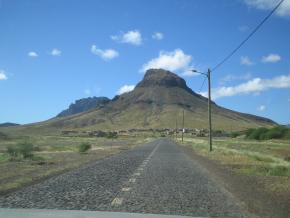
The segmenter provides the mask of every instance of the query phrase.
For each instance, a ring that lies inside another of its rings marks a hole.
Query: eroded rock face
[[[139,84],[135,87],[147,87],[156,86],[175,87],[179,87],[184,89],[188,89],[185,80],[175,74],[165,70],[161,69],[151,69],[147,71],[142,81],[138,83]]]
[[[75,103],[71,104],[68,109],[65,110],[58,114],[57,117],[63,117],[79,113],[91,110],[95,108],[101,107],[105,105],[109,102],[110,102],[110,99],[106,97],[88,97],[90,98],[86,98],[80,99],[75,101]]]

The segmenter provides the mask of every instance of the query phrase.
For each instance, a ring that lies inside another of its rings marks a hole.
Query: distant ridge
[[[9,127],[14,126],[18,126],[21,124],[7,122],[5,123],[0,123],[0,127]]]
[[[64,117],[72,115],[79,113],[85,112],[90,110],[95,109],[102,107],[107,104],[110,100],[109,98],[105,97],[87,97],[89,98],[84,98],[77,100],[69,106],[69,108],[63,111],[56,116],[59,117]]]

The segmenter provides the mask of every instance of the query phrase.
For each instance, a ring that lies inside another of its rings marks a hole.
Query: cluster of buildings
[[[199,137],[203,137],[208,136],[208,130],[206,129],[202,129],[192,128],[194,129],[186,128],[184,129],[180,128],[176,129],[164,128],[153,128],[143,129],[133,128],[128,130],[108,131],[97,130],[87,131],[67,130],[62,131],[63,136],[64,135],[83,135],[98,137],[107,137],[108,135],[127,136],[137,135],[154,134],[158,134],[161,136],[168,136],[176,134],[181,134],[182,132],[185,134]]]

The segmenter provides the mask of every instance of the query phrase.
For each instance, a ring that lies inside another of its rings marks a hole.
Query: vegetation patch
[[[80,144],[78,149],[80,153],[84,153],[91,149],[91,144],[87,143],[84,143]]]
[[[230,166],[237,171],[249,175],[272,176],[276,176],[290,178],[290,164],[287,160],[290,155],[290,143],[287,141],[274,139],[266,141],[247,140],[239,138],[215,139],[213,141],[213,151],[209,153],[209,146],[207,140],[202,138],[187,138],[183,141],[187,144],[191,145],[196,152],[211,159],[216,160],[225,165]],[[259,132],[265,132],[264,130]]]
[[[26,142],[25,142],[12,146],[8,146],[6,152],[10,158],[10,160],[23,159],[32,159],[34,155],[33,153],[34,149],[34,145],[30,143]]]
[[[282,126],[276,126],[278,127],[268,128],[263,128],[265,127],[254,129],[248,129],[245,133],[245,137],[248,139],[262,140],[279,139],[290,139],[290,129],[286,127]]]
[[[282,165],[252,165],[239,169],[239,173],[240,172],[244,174],[251,175],[270,176],[286,177],[290,178],[290,168]]]

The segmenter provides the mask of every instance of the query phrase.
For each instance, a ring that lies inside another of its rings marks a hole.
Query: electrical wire
[[[261,27],[274,13],[280,6],[284,1],[285,0],[281,0],[271,11],[256,27],[239,45],[230,53],[220,62],[213,68],[212,68],[211,72],[215,71],[217,69],[221,66],[235,54],[250,38],[258,31]]]
[[[200,93],[205,83],[206,79],[206,77],[205,77],[201,86],[198,93]]]

